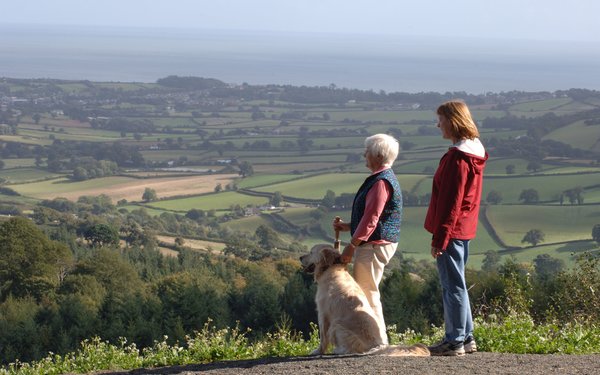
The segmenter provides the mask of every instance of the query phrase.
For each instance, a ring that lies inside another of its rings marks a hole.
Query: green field
[[[20,168],[18,169],[14,169],[0,170],[0,178],[7,180],[7,183],[14,184],[21,184],[29,182],[52,179],[62,176],[62,174],[54,173],[39,169],[35,168]],[[14,190],[17,190],[16,185],[13,185]]]
[[[566,266],[573,265],[576,256],[585,252],[593,252],[598,253],[598,246],[592,241],[576,241],[565,244],[558,244],[546,245],[542,244],[532,248],[529,247],[524,249],[500,251],[501,258],[500,262],[502,263],[507,259],[513,257],[517,262],[524,263],[532,263],[537,256],[544,254],[548,254],[554,258],[560,259],[564,261]],[[480,267],[485,255],[483,254],[474,254],[468,259],[472,267],[476,268]]]
[[[244,189],[270,185],[281,182],[299,178],[303,178],[301,176],[290,174],[264,174],[260,175],[257,174],[241,179],[237,182],[238,187]]]
[[[186,212],[193,208],[206,211],[211,210],[227,210],[234,205],[239,205],[243,207],[250,205],[263,205],[268,203],[268,198],[250,196],[231,191],[233,192],[224,192],[202,195],[194,197],[166,200],[150,203],[146,205],[150,207],[172,211]]]
[[[485,198],[489,192],[493,190],[501,193],[503,198],[502,203],[508,203],[513,204],[522,203],[519,199],[521,192],[525,189],[534,189],[538,191],[540,201],[558,201],[560,195],[563,191],[580,186],[584,188],[590,186],[597,185],[600,180],[600,172],[598,173],[566,174],[502,177],[494,177],[492,176],[484,177],[484,182],[483,197]],[[415,192],[418,195],[423,195],[431,191],[431,177],[427,177],[427,180],[420,184]]]
[[[537,101],[533,101],[517,104],[510,107],[509,111],[513,113],[516,112],[545,112],[559,108],[563,106],[572,102],[572,99],[568,98],[555,98],[557,99],[552,99]]]
[[[520,247],[529,245],[520,243],[527,231],[534,229],[540,229],[545,235],[545,243],[552,243],[585,239],[591,239],[592,227],[600,222],[600,211],[597,205],[571,206],[559,206],[515,205],[507,206],[501,205],[499,206],[490,206],[488,210],[488,218],[502,240],[509,246],[515,246]]]
[[[257,191],[274,193],[276,191],[280,191],[285,195],[297,198],[310,199],[322,199],[328,190],[332,191],[338,196],[344,193],[354,194],[368,175],[367,173],[335,173],[333,174],[326,174],[313,176],[302,179],[261,187],[254,189]],[[403,190],[410,190],[425,177],[418,175],[398,175],[399,181]]]
[[[600,125],[587,125],[582,121],[578,121],[570,125],[555,130],[546,135],[543,139],[549,139],[566,143],[574,147],[589,150],[600,151]]]

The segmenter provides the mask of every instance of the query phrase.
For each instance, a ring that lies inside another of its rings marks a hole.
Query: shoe
[[[476,342],[473,336],[469,336],[464,342],[463,344],[465,353],[473,353],[477,352],[477,347]]]
[[[432,356],[461,356],[465,355],[465,350],[464,346],[462,342],[456,343],[454,344],[446,341],[442,341],[435,345],[428,347],[429,351]]]

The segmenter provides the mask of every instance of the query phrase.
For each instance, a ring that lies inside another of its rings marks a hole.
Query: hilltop
[[[486,168],[481,223],[469,257],[468,277],[475,315],[493,322],[515,311],[525,314],[526,333],[547,322],[542,337],[553,337],[556,322],[598,316],[598,276],[600,177],[598,129],[600,122],[600,92],[581,89],[552,92],[515,92],[472,95],[461,93],[390,93],[322,87],[227,85],[215,80],[172,76],[153,84],[78,81],[1,79],[0,84],[0,263],[6,267],[0,275],[0,332],[0,360],[4,363],[42,359],[49,351],[63,354],[75,349],[84,340],[96,337],[118,344],[123,336],[141,348],[186,342],[188,336],[210,323],[217,330],[236,326],[253,340],[284,326],[306,338],[315,319],[313,278],[301,272],[297,257],[315,243],[332,243],[331,218],[348,218],[353,195],[366,176],[362,154],[366,135],[382,132],[393,134],[403,147],[394,168],[403,189],[404,206],[400,250],[390,264],[381,287],[386,313],[396,335],[409,329],[428,335],[442,320],[437,273],[427,248],[430,238],[422,228],[435,167],[448,146],[435,126],[435,107],[443,100],[460,97],[469,103],[491,157]],[[546,348],[548,353],[575,352],[583,346],[575,335],[564,343]],[[595,353],[595,342],[586,342],[583,353]]]
[[[368,356],[345,356],[274,358],[246,361],[230,361],[199,365],[180,366],[151,369],[139,369],[126,372],[113,372],[109,374],[205,374],[236,375],[241,372],[246,375],[333,374],[400,374],[439,375],[458,371],[470,374],[507,375],[512,374],[519,375],[526,374],[530,375],[569,374],[594,375],[600,371],[600,355],[542,355],[487,353],[477,353],[458,358],[450,357],[412,358]]]

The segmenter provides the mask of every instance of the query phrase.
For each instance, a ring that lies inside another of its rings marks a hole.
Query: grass
[[[574,147],[587,150],[600,150],[600,125],[586,125],[583,120],[555,130],[544,136],[542,140],[554,140],[569,144]]]
[[[513,257],[518,263],[532,263],[537,256],[547,254],[556,259],[561,259],[568,268],[571,265],[575,264],[576,256],[585,252],[591,252],[598,251],[598,245],[592,240],[587,241],[583,240],[581,241],[575,241],[567,243],[544,245],[542,244],[532,248],[528,247],[523,249],[513,250],[503,250],[498,252],[501,257],[501,262],[505,261],[505,257]],[[484,253],[470,255],[469,266],[475,268],[480,268],[485,255]],[[476,263],[479,267],[473,267]]]
[[[284,195],[306,199],[322,199],[328,190],[332,191],[338,196],[344,193],[354,194],[368,175],[365,171],[365,173],[334,173],[312,176],[302,179],[275,184],[254,189],[257,191],[268,192],[282,191]],[[398,179],[403,190],[409,190],[423,179],[423,175],[397,175]]]
[[[250,205],[262,205],[267,203],[268,199],[264,197],[255,197],[242,194],[232,191],[224,192],[193,197],[160,201],[151,203],[146,205],[154,208],[175,211],[186,212],[193,208],[204,210],[227,210],[233,205],[237,204],[243,207]]]
[[[489,207],[488,217],[492,225],[505,243],[510,246],[523,246],[521,240],[530,229],[540,229],[545,235],[545,243],[553,243],[586,239],[591,239],[592,227],[600,221],[600,213],[597,206],[540,206],[536,205],[520,206],[508,206],[501,205]]]
[[[519,196],[524,189],[534,189],[538,191],[540,201],[557,201],[561,193],[565,190],[580,186],[583,187],[597,185],[600,177],[600,173],[589,173],[591,174],[551,175],[543,175],[521,176],[496,178],[484,177],[483,200],[492,189],[501,193],[503,198],[502,203],[520,203]],[[432,185],[424,183],[423,187]],[[423,194],[424,192],[418,193]]]
[[[550,99],[538,101],[527,102],[514,105],[509,108],[509,111],[514,114],[516,112],[546,112],[557,108],[565,105],[572,102],[572,98],[558,98],[554,99]]]
[[[117,344],[112,344],[97,337],[83,341],[77,351],[63,355],[49,353],[46,358],[30,363],[12,363],[0,370],[0,374],[5,375],[84,373],[170,366],[178,366],[232,360],[243,360],[273,357],[284,357],[305,356],[318,346],[319,338],[317,326],[313,324],[309,339],[305,340],[301,335],[293,332],[284,324],[274,332],[267,334],[260,340],[250,341],[245,333],[238,328],[229,328],[217,329],[208,321],[202,330],[186,337],[186,343],[169,345],[166,337],[161,341],[156,341],[153,346],[140,350],[135,343],[128,344],[124,338]],[[479,317],[475,319],[475,334],[479,351],[488,352],[528,354],[594,354],[599,352],[600,344],[600,327],[595,324],[585,324],[577,322],[537,324],[527,315],[513,313],[501,319],[492,317],[486,321]],[[429,346],[443,337],[443,329],[433,326],[433,334],[425,335],[413,331],[397,332],[394,326],[390,326],[387,331],[392,345],[410,345],[421,342]]]
[[[254,234],[257,228],[262,225],[266,226],[270,226],[270,222],[266,218],[262,216],[253,216],[241,218],[233,220],[227,222],[222,224],[222,226],[229,228],[237,232],[241,232],[249,234]],[[279,236],[287,239],[285,234],[281,233],[278,233]]]
[[[241,179],[237,182],[238,188],[250,188],[269,185],[293,179],[299,178],[301,176],[290,174],[263,174],[259,175],[255,174],[255,175]]]
[[[4,169],[12,168],[29,167],[34,167],[35,163],[35,159],[33,158],[17,158],[13,159],[1,159],[4,163]]]
[[[53,179],[64,175],[60,174],[54,173],[39,169],[33,168],[16,168],[14,169],[7,169],[0,171],[0,177],[6,179],[8,183],[15,184],[20,184],[37,181]]]

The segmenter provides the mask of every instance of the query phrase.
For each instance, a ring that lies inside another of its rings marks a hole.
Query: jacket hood
[[[479,139],[477,138],[472,140],[468,139],[462,140],[456,143],[450,147],[450,151],[458,151],[463,155],[464,159],[468,161],[473,167],[477,173],[481,173],[483,171],[486,162],[488,158],[488,155]]]
[[[473,139],[464,139],[459,141],[451,146],[456,148],[465,153],[480,157],[485,157],[486,153],[484,148],[482,144],[478,138]]]

